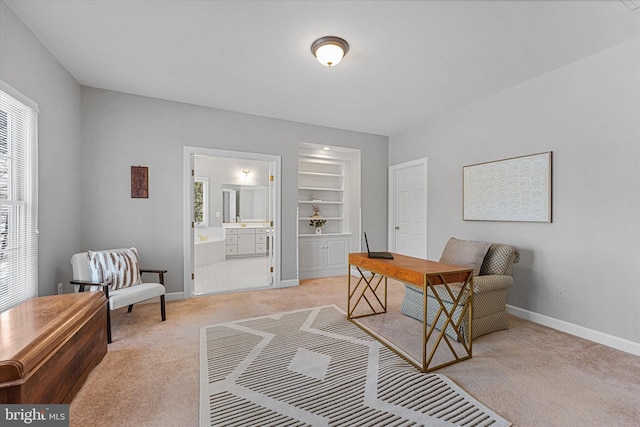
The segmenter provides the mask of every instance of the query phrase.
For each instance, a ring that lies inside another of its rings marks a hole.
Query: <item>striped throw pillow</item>
[[[138,257],[137,248],[133,248],[114,251],[88,251],[89,262],[92,276],[92,281],[109,284],[110,290],[115,290],[124,288],[142,283],[138,262]]]

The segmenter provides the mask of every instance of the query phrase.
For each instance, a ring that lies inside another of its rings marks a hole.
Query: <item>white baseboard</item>
[[[632,341],[617,337],[587,328],[564,321],[509,305],[507,305],[507,312],[511,314],[542,325],[585,339],[628,353],[638,356],[640,356],[640,344]]]
[[[278,288],[282,288],[298,286],[299,284],[299,280],[297,279],[290,279],[288,280],[281,280],[279,284]]]
[[[171,301],[180,300],[184,299],[184,292],[173,292],[165,294],[165,301]],[[292,279],[290,280],[284,280],[280,282],[279,288],[283,288],[297,286],[299,285],[299,281],[296,279]],[[159,303],[160,299],[159,297],[156,297],[142,302],[139,304],[155,303]]]
[[[165,301],[169,301],[180,300],[184,299],[184,293],[182,292],[173,292],[171,293],[166,293],[165,296]],[[160,301],[160,297],[155,297],[141,302],[136,304],[140,304],[159,303]]]
[[[166,293],[165,298],[166,302],[167,301],[181,300],[184,299],[184,292],[173,292],[169,293]]]
[[[343,276],[347,274],[348,269],[343,267],[344,268],[337,268],[320,270],[308,271],[303,271],[299,272],[299,279],[302,280],[322,278],[339,276]]]

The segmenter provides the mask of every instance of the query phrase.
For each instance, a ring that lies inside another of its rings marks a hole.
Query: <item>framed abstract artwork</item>
[[[148,180],[148,167],[140,166],[131,166],[131,198],[149,198]]]
[[[552,185],[552,151],[528,155],[467,166],[463,166],[463,220],[476,221],[502,221],[545,222],[550,223],[552,219],[551,193]]]

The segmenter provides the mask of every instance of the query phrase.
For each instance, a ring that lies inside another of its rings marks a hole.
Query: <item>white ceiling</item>
[[[74,1],[5,1],[8,5],[74,77],[82,85],[282,119],[391,136],[435,115],[473,102],[624,41],[640,35],[640,10],[631,11],[618,0],[580,1],[149,1],[78,0]],[[327,35],[341,36],[350,43],[350,52],[336,68],[321,67],[309,51],[314,39]]]

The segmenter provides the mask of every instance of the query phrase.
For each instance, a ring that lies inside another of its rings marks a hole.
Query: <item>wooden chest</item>
[[[107,351],[106,299],[102,292],[90,292],[58,295],[34,298],[0,314],[0,403],[47,404],[70,403],[83,384],[90,372],[102,359]]]

